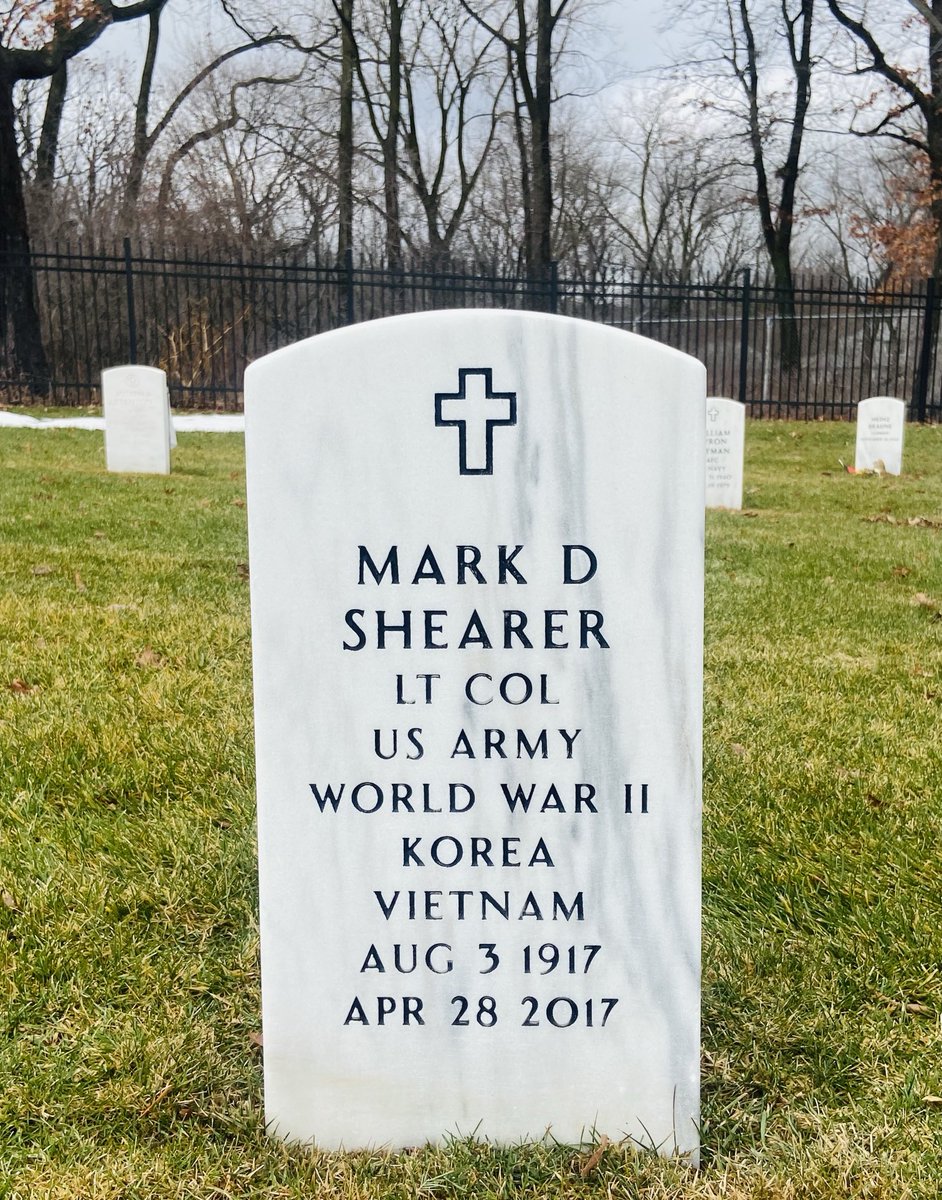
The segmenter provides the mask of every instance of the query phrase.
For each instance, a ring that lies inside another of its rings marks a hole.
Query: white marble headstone
[[[103,411],[105,422],[106,469],[114,472],[170,474],[170,450],[176,443],[169,407],[169,395],[164,371],[154,367],[127,365],[103,370],[101,377]]]
[[[906,413],[906,404],[899,399],[888,397],[872,397],[859,403],[857,411],[855,465],[857,470],[881,470],[889,474],[900,475],[902,467],[902,452]]]
[[[709,397],[706,403],[706,508],[740,509],[742,505],[745,420],[745,405],[729,398]]]
[[[704,369],[696,360],[643,338],[574,319],[512,312],[454,311],[384,319],[312,338],[250,365],[245,384],[256,734],[266,1117],[273,1133],[326,1147],[409,1146],[464,1133],[507,1143],[548,1136],[570,1143],[602,1134],[696,1157],[698,1141]]]

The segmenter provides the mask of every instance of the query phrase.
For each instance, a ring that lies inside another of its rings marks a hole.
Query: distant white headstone
[[[738,509],[742,508],[745,416],[745,405],[729,398],[709,397],[706,402],[706,508]]]
[[[698,1128],[704,368],[693,359],[646,339],[587,322],[536,314],[476,311],[396,317],[326,334],[274,353],[248,368],[245,385],[256,730],[266,1116],[273,1133],[326,1147],[409,1146],[461,1133],[507,1142],[545,1136],[573,1143],[602,1134],[697,1157]]]
[[[902,452],[906,413],[906,404],[899,399],[888,397],[873,397],[858,403],[857,415],[855,465],[857,470],[881,470],[889,474],[900,475],[902,467]]]
[[[116,472],[170,474],[170,449],[175,444],[165,372],[157,368],[133,365],[128,365],[102,370],[102,398],[105,423],[105,445],[107,470]]]
[[[170,406],[170,399],[169,388],[166,384],[166,377],[165,379],[165,389],[168,414],[169,436],[170,434],[169,446],[170,450],[176,449],[177,444],[176,430],[174,420]]]

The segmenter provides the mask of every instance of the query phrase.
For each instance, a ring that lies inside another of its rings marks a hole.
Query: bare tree
[[[346,40],[343,49],[350,52],[360,94],[377,147],[383,184],[382,214],[385,228],[385,256],[387,265],[393,270],[402,266],[403,238],[400,215],[400,156],[405,16],[412,0],[360,0],[355,4],[334,0],[335,11],[345,25]],[[341,154],[351,153],[349,140],[341,137]],[[347,64],[342,60],[342,72]],[[344,107],[340,116],[343,123]]]
[[[823,234],[816,249],[820,268],[851,281],[865,279],[872,287],[930,274],[935,250],[935,231],[928,202],[928,180],[926,159],[911,148],[896,142],[871,141],[833,147],[821,182],[815,218]]]
[[[934,243],[931,272],[935,280],[942,280],[942,0],[908,0],[922,18],[924,31],[921,40],[925,55],[922,72],[914,71],[898,59],[894,62],[881,34],[858,4],[854,13],[844,0],[826,0],[829,10],[838,23],[852,37],[856,60],[851,69],[853,74],[875,76],[887,82],[891,89],[881,116],[868,120],[872,104],[860,105],[850,129],[861,136],[887,138],[912,149],[925,158],[928,182],[926,198],[934,229]]]
[[[531,0],[515,0],[486,4],[476,0],[461,0],[464,7],[505,49],[514,90],[516,134],[519,151],[528,271],[535,280],[546,280],[553,258],[552,236],[554,201],[552,162],[551,115],[554,96],[554,71],[565,26],[561,23],[569,5],[567,0]]]
[[[636,105],[616,131],[614,141],[619,152],[618,173],[621,185],[606,202],[606,209],[630,261],[643,277],[687,282],[699,276],[728,279],[747,262],[754,261],[758,248],[750,211],[753,206],[748,174],[737,157],[735,144],[720,129],[692,109],[673,88],[662,87],[644,104]]]
[[[447,257],[473,192],[484,169],[502,120],[502,103],[507,82],[503,53],[494,54],[495,38],[483,32],[458,3],[443,3],[439,0],[422,0],[418,14],[416,51],[403,59],[404,102],[402,120],[406,154],[402,172],[421,208],[425,226],[425,238],[431,263],[442,263]]]
[[[286,238],[292,215],[298,216],[298,183],[309,159],[309,133],[299,115],[291,120],[292,101],[298,97],[296,86],[306,75],[303,65],[291,75],[261,75],[232,79],[218,73],[204,91],[191,128],[164,160],[153,223],[163,238],[168,228],[185,228],[196,215],[201,222],[212,214],[214,235],[244,247],[259,243],[269,246]],[[192,157],[195,163],[180,191],[180,203],[173,203],[173,186],[182,164]],[[293,240],[306,240],[300,233],[298,220],[292,232]],[[186,210],[190,201],[196,206],[193,214]],[[208,228],[199,236],[209,236]]]
[[[338,229],[337,250],[340,259],[353,248],[354,197],[354,161],[355,145],[354,122],[354,83],[356,47],[354,39],[354,0],[334,0],[340,18],[341,28],[341,60],[339,84],[339,109],[337,165],[338,213]]]
[[[21,3],[8,10],[0,25],[0,265],[0,331],[9,337],[11,367],[35,393],[42,393],[48,384],[48,371],[41,335],[30,262],[30,243],[21,158],[15,130],[14,88],[20,81],[51,78],[68,62],[95,42],[111,24],[147,16],[162,0],[139,0],[123,7],[108,0],[84,0],[73,5]]]
[[[274,27],[261,34],[254,34],[235,17],[231,8],[224,4],[224,10],[244,37],[242,42],[219,53],[201,67],[178,90],[153,128],[148,128],[161,28],[161,18],[169,0],[154,0],[154,6],[148,15],[148,42],[142,67],[134,114],[133,137],[122,209],[122,225],[129,229],[140,197],[146,163],[156,144],[191,95],[219,69],[244,53],[275,45],[300,47],[296,39]],[[222,131],[222,127],[214,127],[195,136],[199,142]],[[172,154],[176,161],[190,151],[192,145],[178,149]],[[256,81],[269,81],[272,76],[256,76]]]
[[[745,97],[747,134],[755,180],[755,194],[763,237],[776,288],[781,325],[780,358],[785,370],[797,369],[800,362],[800,337],[795,305],[792,248],[797,207],[802,148],[811,97],[814,0],[777,0],[777,22],[771,33],[784,41],[791,80],[791,96],[773,95],[763,76],[763,56],[757,37],[757,20],[748,0],[724,0],[728,41],[725,58]],[[785,137],[778,136],[784,126]]]

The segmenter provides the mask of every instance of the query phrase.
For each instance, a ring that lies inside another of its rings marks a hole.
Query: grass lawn
[[[853,459],[852,425],[767,422],[748,426],[745,512],[708,514],[704,802],[703,1168],[698,1172],[617,1146],[494,1148],[467,1140],[406,1153],[330,1154],[287,1148],[263,1135],[260,1066],[250,656],[242,438],[181,433],[170,478],[106,475],[100,433],[0,429],[0,765],[0,1196],[33,1200],[272,1197],[287,1198],[526,1197],[937,1198],[942,1180],[942,428],[908,429],[903,478],[851,477],[838,464]]]

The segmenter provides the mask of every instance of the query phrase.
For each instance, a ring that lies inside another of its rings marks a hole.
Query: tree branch
[[[929,115],[933,107],[932,97],[927,94],[905,74],[888,62],[882,49],[868,29],[860,22],[845,13],[836,0],[826,0],[829,9],[837,21],[850,32],[865,46],[873,61],[865,70],[879,74],[907,94],[925,115]]]
[[[13,81],[47,78],[55,73],[62,65],[92,44],[110,24],[123,22],[147,15],[159,8],[167,0],[140,0],[130,5],[120,7],[107,0],[89,0],[86,16],[76,25],[58,24],[54,26],[52,35],[44,46],[31,49],[0,47],[0,69]]]

